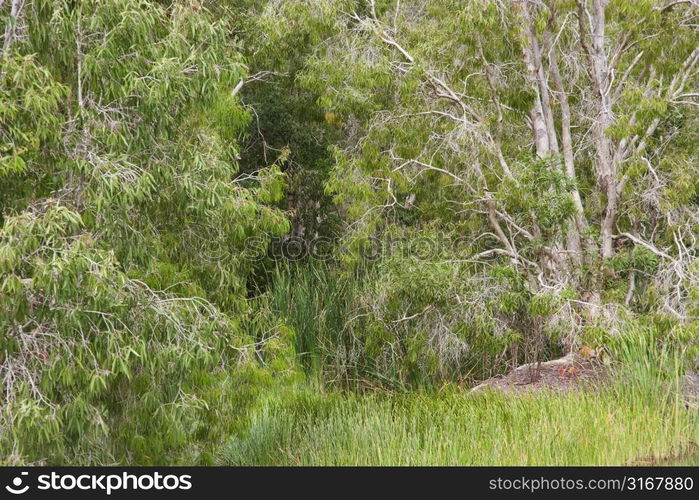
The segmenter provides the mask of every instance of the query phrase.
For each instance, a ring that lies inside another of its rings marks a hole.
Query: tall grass
[[[294,330],[294,347],[299,360],[307,374],[321,377],[324,370],[332,369],[335,376],[339,373],[348,374],[348,353],[353,351],[352,345],[354,341],[345,328],[345,322],[351,313],[358,285],[356,280],[340,279],[323,262],[308,266],[281,266],[276,269],[270,294],[270,305],[273,315]]]
[[[684,407],[680,384],[685,358],[682,345],[662,337],[651,327],[630,324],[627,332],[607,339],[609,382],[598,388],[564,392],[545,391],[514,396],[501,393],[472,394],[454,385],[440,391],[400,391],[394,395],[326,389],[336,387],[357,387],[348,380],[363,376],[362,370],[370,370],[370,363],[362,364],[360,343],[345,326],[357,309],[356,298],[362,281],[355,279],[340,279],[323,266],[277,269],[268,305],[277,319],[293,329],[296,354],[309,376],[301,386],[271,389],[249,415],[249,426],[231,439],[220,459],[222,463],[237,465],[614,465],[655,462],[699,463],[696,445],[699,441],[699,414]],[[348,379],[335,385],[338,376]]]
[[[221,460],[226,464],[285,465],[617,465],[639,463],[668,463],[699,464],[699,412],[685,408],[679,386],[683,363],[682,348],[667,342],[659,342],[651,331],[630,331],[609,342],[609,382],[602,386],[565,392],[548,391],[515,395],[493,392],[473,395],[454,385],[440,392],[410,392],[389,396],[385,394],[329,391],[316,387],[270,392],[265,402],[251,415],[249,428],[231,440]]]
[[[637,325],[631,325],[621,334],[607,338],[607,347],[615,364],[615,373],[624,383],[617,386],[626,391],[633,391],[637,397],[645,399],[672,398],[677,402],[682,398],[680,386],[686,365],[690,362],[687,355],[688,346],[671,338],[660,338],[656,330],[648,327],[642,328]]]
[[[515,397],[496,393],[472,395],[451,391],[441,394],[406,394],[392,397],[341,393],[298,392],[271,399],[252,418],[252,424],[248,431],[232,440],[223,458],[226,464],[287,465],[616,465],[684,455],[693,442],[699,442],[699,420],[696,413],[680,408],[666,400],[656,400],[650,404],[630,393],[620,398],[620,391],[607,389],[600,392],[539,393]]]

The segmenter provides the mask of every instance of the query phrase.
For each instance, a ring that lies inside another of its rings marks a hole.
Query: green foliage
[[[22,208],[25,204],[26,197],[42,193],[51,183],[54,172],[43,165],[42,160],[52,161],[51,151],[41,147],[47,145],[56,146],[60,138],[61,121],[59,111],[61,101],[67,96],[67,88],[53,78],[48,70],[40,65],[34,55],[7,55],[1,59],[0,86],[0,176],[0,223],[6,210]]]
[[[234,389],[254,369],[245,339],[231,320],[203,299],[183,297],[157,291],[121,272],[112,252],[103,250],[84,228],[80,215],[49,199],[43,212],[25,213],[7,219],[0,234],[0,288],[3,298],[0,308],[2,367],[7,403],[0,414],[1,446],[8,460],[39,459],[54,463],[71,463],[79,455],[83,463],[160,463],[205,460],[204,455],[235,426],[245,390],[227,402]],[[238,374],[229,372],[228,366],[239,366]]]
[[[617,254],[610,262],[610,267],[616,271],[623,272],[628,272],[634,270],[646,273],[652,273],[656,270],[659,263],[658,256],[645,247],[639,246],[635,246],[630,252]]]
[[[325,184],[348,222],[339,253],[347,268],[360,265],[370,244],[399,234],[406,240],[432,239],[433,230],[469,242],[459,253],[432,255],[420,261],[399,257],[380,258],[375,286],[361,294],[368,319],[355,336],[363,341],[369,356],[384,367],[378,371],[411,382],[498,372],[490,355],[495,351],[512,364],[574,348],[581,329],[603,327],[605,314],[622,316],[621,308],[640,313],[672,311],[685,326],[693,321],[691,294],[699,280],[694,273],[696,178],[696,106],[692,106],[696,79],[695,36],[684,28],[692,11],[678,5],[670,9],[650,0],[635,7],[624,1],[610,2],[605,9],[605,42],[614,77],[607,80],[611,119],[599,141],[609,141],[612,158],[608,175],[593,137],[599,113],[588,40],[575,19],[580,14],[575,2],[514,5],[486,0],[468,3],[440,0],[375,3],[375,10],[350,9],[300,73],[299,83],[318,94],[318,103],[338,116],[344,138],[333,150],[335,164]],[[476,370],[461,354],[435,355],[429,345],[435,323],[443,326],[485,363]],[[554,134],[558,145],[538,152],[535,111],[546,104],[540,76],[550,100],[551,125],[541,124],[549,141]],[[564,146],[564,112],[568,112],[570,149],[567,158]],[[602,256],[600,239],[612,239],[610,255]],[[560,84],[554,81],[552,55],[556,55]],[[608,233],[638,233],[635,241]],[[454,362],[448,371],[438,359]],[[481,301],[458,301],[476,295]],[[538,75],[536,57],[542,58]]]
[[[316,0],[310,2],[235,2],[230,8],[223,7],[220,15],[230,16],[241,41],[241,49],[250,73],[254,75],[244,86],[240,95],[248,110],[253,110],[254,119],[249,122],[241,147],[240,164],[242,172],[254,174],[274,163],[285,173],[287,182],[278,206],[288,212],[294,236],[309,239],[319,236],[330,237],[338,231],[339,218],[331,198],[323,191],[323,184],[333,163],[328,147],[337,139],[338,125],[318,102],[318,93],[299,84],[303,68],[322,42],[331,34],[341,19],[341,12],[352,8],[355,2]],[[259,276],[260,286],[264,286]]]
[[[509,351],[517,362],[528,361],[536,349],[539,355],[558,352],[555,344],[561,333],[555,329],[545,332],[538,322],[560,308],[563,300],[556,295],[543,293],[532,297],[516,271],[504,265],[483,274],[475,274],[472,263],[454,257],[464,248],[448,246],[450,239],[422,231],[420,240],[408,234],[404,239],[389,240],[382,250],[383,254],[372,266],[345,274],[323,263],[315,263],[310,267],[276,270],[271,279],[272,286],[253,306],[260,312],[249,331],[260,341],[286,331],[293,334],[295,352],[306,373],[332,385],[357,388],[374,385],[403,390],[412,387],[438,386],[450,380],[465,382],[481,379],[507,370],[509,360],[501,355]],[[442,260],[433,252],[443,252]]]
[[[5,382],[0,420],[2,463],[109,464],[211,463],[222,440],[237,432],[228,460],[237,463],[281,463],[302,452],[301,463],[349,463],[346,445],[369,450],[356,461],[415,463],[414,448],[434,441],[436,453],[420,457],[430,463],[534,463],[543,456],[549,462],[583,463],[575,452],[582,439],[588,463],[617,463],[668,450],[693,423],[660,390],[698,363],[699,265],[696,260],[699,116],[696,111],[697,56],[690,4],[616,0],[605,3],[605,37],[593,37],[583,2],[276,0],[33,0],[13,14],[7,1],[0,8],[5,27],[0,58],[0,376]],[[551,358],[583,343],[603,349],[629,372],[629,381],[594,397],[552,396],[515,403],[492,397],[393,400],[295,396],[275,402],[279,385],[304,381],[352,389],[394,391],[473,383],[521,364]],[[265,252],[288,234],[312,244],[334,236],[332,262],[275,263]],[[542,426],[559,437],[582,401],[581,425],[555,450],[527,427]],[[628,439],[599,456],[587,444],[606,441],[621,427]],[[504,455],[491,442],[504,434],[517,437]],[[493,419],[492,427],[465,426],[464,414],[474,420]],[[352,420],[371,430],[366,442],[356,436]],[[658,430],[653,440],[639,440],[639,427]],[[372,455],[377,443],[386,443],[387,456]],[[445,434],[463,437],[442,449]],[[582,425],[596,429],[593,438],[581,434]],[[616,400],[623,409],[607,419]]]
[[[0,449],[8,462],[45,460],[51,463],[130,463],[142,464],[207,462],[219,441],[241,423],[247,408],[276,367],[261,371],[254,358],[255,339],[246,336],[240,323],[250,311],[246,299],[248,278],[254,264],[241,255],[248,237],[257,236],[265,243],[290,229],[285,215],[275,207],[282,195],[285,177],[277,165],[264,166],[250,182],[237,181],[238,137],[250,122],[250,115],[231,94],[246,71],[237,47],[230,37],[231,20],[189,3],[122,0],[71,2],[34,1],[21,13],[27,35],[14,40],[2,64],[0,192],[3,223],[0,232],[0,312],[1,376],[6,379]],[[269,348],[271,360],[287,347],[284,339]]]
[[[511,181],[505,182],[499,193],[504,207],[511,213],[516,214],[521,218],[521,222],[529,226],[536,224],[544,231],[550,234],[568,229],[566,223],[575,213],[575,206],[570,193],[573,186],[570,179],[563,173],[561,158],[553,157],[526,161],[519,169],[520,173],[516,184]]]

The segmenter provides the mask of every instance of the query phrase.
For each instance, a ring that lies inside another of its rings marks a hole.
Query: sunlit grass
[[[687,410],[673,397],[638,397],[620,387],[595,392],[542,393],[514,397],[499,393],[469,395],[452,391],[441,394],[415,394],[395,396],[365,395],[332,392],[323,394],[316,391],[297,392],[271,398],[253,417],[249,431],[231,440],[223,461],[230,464],[299,465],[618,465],[643,460],[681,455],[692,442],[699,442],[699,422],[696,411]]]
[[[235,465],[613,465],[658,463],[699,464],[695,443],[699,443],[699,412],[685,408],[679,382],[684,372],[684,348],[670,338],[660,338],[651,328],[630,325],[628,331],[605,340],[609,379],[603,386],[566,392],[548,391],[516,395],[495,392],[470,394],[467,389],[453,386],[443,390],[403,392],[393,395],[335,390],[322,381],[318,366],[332,361],[332,350],[341,343],[342,321],[352,292],[321,276],[279,274],[273,300],[275,310],[285,312],[296,331],[296,350],[312,381],[298,387],[273,388],[249,415],[249,426],[230,439],[221,456],[221,463]]]

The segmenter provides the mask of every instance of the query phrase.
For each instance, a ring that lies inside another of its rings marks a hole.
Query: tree
[[[246,72],[227,17],[217,18],[201,2],[159,2],[128,0],[82,1],[39,0],[2,5],[6,25],[0,74],[2,113],[0,120],[0,208],[4,217],[0,231],[0,373],[4,381],[0,445],[8,461],[45,460],[58,464],[80,455],[82,463],[205,461],[216,444],[235,426],[245,399],[251,397],[244,380],[258,369],[254,361],[255,341],[246,335],[240,323],[249,312],[245,284],[253,264],[244,255],[246,237],[256,234],[265,240],[288,231],[288,221],[275,205],[283,190],[283,176],[275,164],[259,170],[254,176],[237,177],[238,138],[251,119],[232,91]]]
[[[696,237],[695,196],[696,158],[691,144],[696,141],[697,38],[694,26],[698,12],[693,2],[559,1],[541,2],[528,0],[463,2],[446,0],[434,2],[367,2],[347,15],[342,26],[306,69],[306,84],[322,92],[322,101],[338,112],[345,126],[347,146],[337,150],[337,163],[329,185],[349,213],[348,240],[355,243],[373,235],[407,233],[410,227],[439,228],[451,238],[469,242],[449,255],[433,252],[427,261],[440,261],[462,276],[466,265],[471,283],[482,282],[481,296],[494,298],[485,316],[499,310],[505,330],[515,332],[513,339],[529,339],[538,358],[542,340],[560,338],[567,351],[575,350],[585,330],[618,328],[625,308],[635,313],[657,313],[691,331],[696,317],[692,297],[697,284],[694,244]],[[451,281],[444,283],[452,291],[450,307],[422,314],[417,298],[408,298],[400,315],[378,318],[393,340],[432,328],[434,339],[452,336],[476,346],[476,338],[458,331],[477,319],[458,311],[464,299]],[[407,317],[420,328],[405,334],[391,322]],[[515,289],[522,293],[511,308],[506,299]],[[506,268],[507,281],[495,279]]]

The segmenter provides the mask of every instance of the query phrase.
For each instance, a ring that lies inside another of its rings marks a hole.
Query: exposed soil
[[[493,389],[518,392],[545,389],[565,390],[592,384],[606,379],[606,371],[600,362],[595,358],[587,358],[577,354],[571,354],[553,361],[525,364],[504,375],[490,378],[472,389],[472,393],[489,388]]]
[[[603,382],[609,378],[608,373],[601,362],[596,357],[585,357],[579,354],[570,354],[562,358],[546,362],[526,364],[518,367],[507,374],[490,378],[475,387],[471,391],[476,392],[488,389],[502,390],[508,392],[520,392],[544,389],[565,390],[586,387]],[[699,373],[691,372],[683,376],[682,389],[685,399],[685,406],[689,409],[699,409]]]

